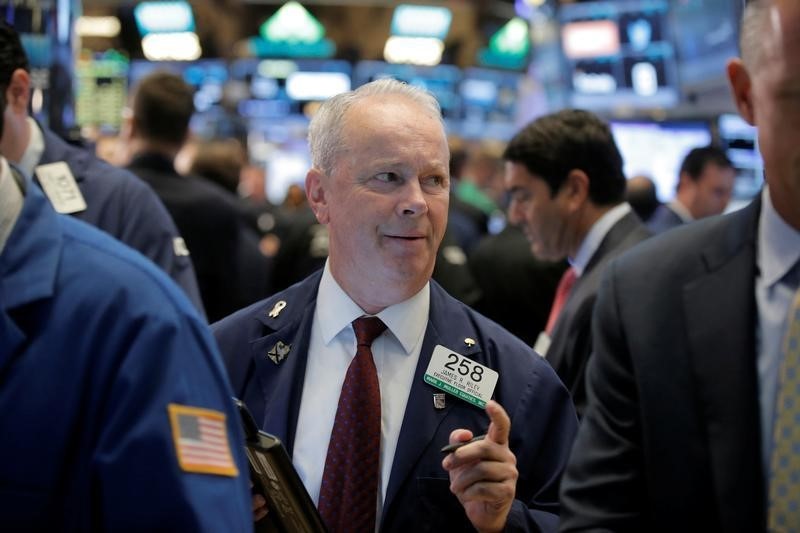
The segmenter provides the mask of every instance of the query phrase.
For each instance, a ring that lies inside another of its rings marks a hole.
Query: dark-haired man
[[[692,149],[687,155],[681,165],[675,200],[658,208],[647,223],[649,229],[654,233],[659,233],[688,222],[723,213],[732,195],[735,177],[735,169],[723,150],[712,146],[708,146]]]
[[[133,158],[128,168],[151,186],[164,203],[185,239],[194,261],[201,296],[210,323],[217,320],[262,295],[246,295],[244,288],[250,286],[255,276],[267,277],[267,261],[258,251],[256,238],[246,238],[247,228],[236,204],[222,188],[211,182],[192,176],[181,176],[174,167],[175,158],[190,135],[190,120],[194,112],[194,90],[179,75],[159,71],[146,76],[134,87],[132,99],[132,114],[127,122],[123,133]],[[266,286],[265,280],[258,285]]]
[[[597,289],[603,270],[610,260],[648,236],[648,232],[624,200],[626,183],[622,168],[622,159],[607,124],[591,113],[579,110],[565,110],[538,119],[516,134],[505,150],[507,188],[511,194],[509,222],[521,225],[537,258],[554,261],[568,258],[572,265],[561,278],[546,327],[535,347],[551,364],[570,390],[579,413],[585,402],[584,373],[591,351],[591,317]]]

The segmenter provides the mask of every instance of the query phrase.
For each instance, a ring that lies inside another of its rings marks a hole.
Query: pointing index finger
[[[487,438],[492,441],[502,445],[507,445],[509,437],[511,422],[509,416],[500,404],[491,399],[486,406],[486,412],[490,419],[490,425],[487,434]]]

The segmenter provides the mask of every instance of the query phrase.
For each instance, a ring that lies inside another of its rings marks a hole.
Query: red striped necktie
[[[551,335],[560,313],[565,304],[577,278],[576,270],[570,266],[563,274],[558,285],[545,330],[548,335]]]

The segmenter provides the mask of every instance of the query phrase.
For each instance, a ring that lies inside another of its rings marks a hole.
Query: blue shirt
[[[757,363],[759,386],[759,399],[761,419],[762,458],[764,475],[769,477],[772,448],[774,416],[779,369],[783,356],[783,343],[787,327],[787,318],[795,291],[800,280],[800,233],[785,222],[775,210],[769,195],[769,190],[765,187],[762,193],[762,208],[759,220],[757,247],[757,261],[758,273],[755,285],[758,320],[756,332],[757,346]]]

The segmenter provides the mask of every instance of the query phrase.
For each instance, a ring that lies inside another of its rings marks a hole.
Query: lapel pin
[[[470,338],[466,338],[465,337],[464,342],[467,346],[471,348],[472,347],[476,344],[476,341],[474,339]]]
[[[269,317],[273,318],[277,318],[281,312],[287,305],[286,301],[282,300],[276,302],[274,306],[268,314]]]
[[[440,410],[445,408],[446,395],[443,393],[433,393],[433,400],[435,409]]]
[[[278,341],[267,353],[267,355],[276,365],[281,363],[288,355],[291,348],[291,344],[286,344],[282,341]]]

